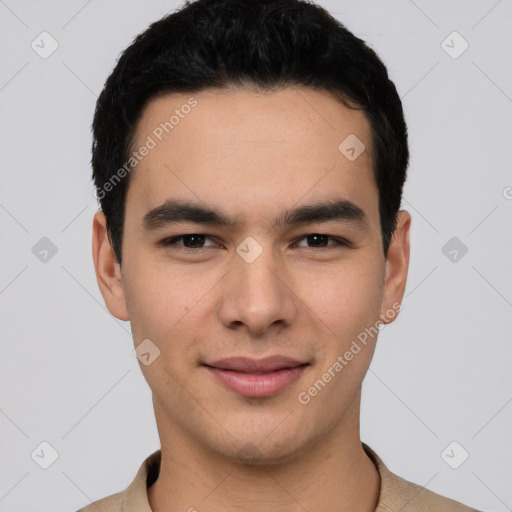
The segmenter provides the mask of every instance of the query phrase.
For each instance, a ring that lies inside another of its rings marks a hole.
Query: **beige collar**
[[[391,472],[373,450],[362,442],[363,449],[378,469],[381,483],[378,503],[375,512],[390,512],[427,511],[434,510],[438,512],[468,512],[474,510],[452,500],[436,494],[429,490],[411,482],[405,480]],[[148,500],[147,488],[155,482],[158,476],[161,458],[161,450],[157,450],[148,457],[142,464],[135,478],[125,491],[116,495],[121,499],[121,512],[152,512]]]

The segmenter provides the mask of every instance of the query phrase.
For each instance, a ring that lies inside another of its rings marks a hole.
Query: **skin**
[[[286,88],[268,94],[246,89],[206,90],[192,95],[170,94],[149,102],[137,127],[136,148],[140,147],[156,127],[193,96],[199,103],[132,171],[126,202],[122,268],[117,262],[108,237],[104,214],[99,210],[93,220],[93,255],[98,283],[108,309],[118,319],[131,321],[135,346],[148,338],[160,349],[160,356],[141,369],[152,391],[156,420],[162,447],[160,478],[147,490],[151,506],[155,512],[195,510],[203,511],[374,511],[379,498],[380,480],[377,470],[362,448],[359,435],[361,386],[375,349],[376,336],[307,404],[301,404],[296,397],[320,378],[366,327],[393,321],[387,313],[403,298],[408,270],[410,213],[400,210],[397,227],[386,259],[383,254],[378,207],[378,192],[372,173],[372,142],[365,114],[351,110],[327,93],[303,88]],[[310,363],[301,376],[273,397],[248,398],[226,389],[201,363],[239,354],[258,359],[275,353]],[[238,222],[230,228],[185,222],[149,231],[141,226],[144,214],[171,198],[187,200],[217,208]],[[351,201],[365,211],[368,227],[337,221],[270,228],[275,216],[297,206],[340,197]],[[161,246],[163,239],[188,234],[207,234],[204,244],[183,254],[178,245]],[[367,148],[355,161],[349,161],[337,147],[350,134],[356,134]],[[237,254],[236,247],[250,235],[264,250],[254,262],[248,263]],[[351,246],[317,245],[306,237],[313,232],[346,239]]]

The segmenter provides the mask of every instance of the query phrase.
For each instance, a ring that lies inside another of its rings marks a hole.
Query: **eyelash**
[[[178,244],[176,242],[184,238],[192,236],[198,236],[211,239],[211,237],[207,235],[196,233],[192,233],[166,238],[159,244],[165,247],[173,247],[180,252],[191,253],[196,252],[202,249],[208,249],[213,247],[211,246],[195,248],[188,248]],[[316,236],[325,237],[336,242],[334,245],[329,245],[326,247],[305,247],[318,252],[324,252],[331,249],[342,247],[350,247],[351,245],[348,241],[342,238],[320,233],[310,233],[299,238],[293,243],[299,242],[311,236]]]

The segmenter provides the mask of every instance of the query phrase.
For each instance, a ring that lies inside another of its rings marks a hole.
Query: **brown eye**
[[[340,246],[346,246],[349,244],[344,240],[337,237],[333,237],[329,235],[315,233],[306,235],[300,239],[300,241],[305,240],[308,245],[306,247],[315,248],[320,248],[320,249],[332,247],[333,248]],[[333,243],[329,243],[329,239],[335,242]],[[305,245],[298,245],[303,247]]]
[[[175,246],[180,249],[184,250],[191,249],[189,250],[200,249],[210,247],[216,244],[209,245],[205,245],[205,241],[210,238],[206,235],[200,234],[184,234],[186,235],[177,236],[165,239],[161,243],[162,245],[167,247],[171,246]],[[182,244],[177,242],[182,241]]]

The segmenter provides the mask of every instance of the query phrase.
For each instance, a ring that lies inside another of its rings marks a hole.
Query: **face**
[[[270,94],[244,90],[208,90],[195,94],[162,96],[148,104],[139,123],[134,148],[151,147],[132,171],[126,201],[122,271],[116,261],[105,233],[104,215],[98,211],[94,224],[94,258],[99,284],[109,310],[117,317],[131,322],[135,347],[141,346],[141,368],[151,389],[160,435],[165,430],[225,457],[242,459],[251,445],[263,462],[286,460],[334,432],[358,427],[352,420],[358,414],[360,387],[373,355],[379,320],[387,324],[396,317],[405,286],[409,253],[408,233],[410,217],[403,211],[386,260],[383,255],[377,190],[372,171],[372,146],[369,125],[363,113],[350,110],[328,94],[312,90],[287,88]],[[162,126],[173,115],[172,128]]]

